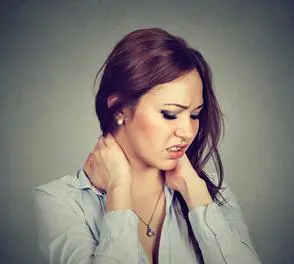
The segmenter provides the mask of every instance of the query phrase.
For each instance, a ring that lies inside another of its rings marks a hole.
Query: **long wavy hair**
[[[203,88],[203,94],[204,106],[201,112],[199,129],[198,133],[186,152],[187,156],[196,172],[206,183],[212,199],[220,205],[224,204],[220,200],[217,194],[220,194],[221,187],[223,180],[223,165],[217,148],[221,135],[223,136],[224,121],[222,113],[214,93],[212,85],[212,77],[210,69],[207,62],[199,52],[191,47],[181,38],[173,35],[159,28],[151,28],[147,29],[142,29],[131,32],[118,42],[99,70],[96,76],[94,86],[95,88],[100,74],[104,68],[99,87],[95,100],[95,108],[102,132],[104,136],[109,132],[115,133],[118,127],[114,116],[126,106],[134,110],[141,97],[157,85],[169,82],[189,72],[195,68],[201,77]],[[189,237],[192,244],[199,263],[204,263],[203,257],[197,240],[194,234],[190,223],[188,217],[189,210],[185,201],[179,192],[175,192],[175,198],[177,201],[179,211],[186,220]],[[211,177],[204,171],[204,166],[212,158],[218,177],[218,184],[215,184]],[[115,95],[118,99],[108,107],[108,98]]]

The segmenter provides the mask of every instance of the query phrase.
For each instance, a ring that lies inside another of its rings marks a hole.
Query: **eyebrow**
[[[182,105],[174,103],[175,104],[165,104],[163,105],[175,106],[179,107],[183,109],[187,109],[190,107],[188,106]],[[203,104],[202,104],[197,107],[193,109],[194,110],[192,111],[197,110],[203,107],[205,105]]]

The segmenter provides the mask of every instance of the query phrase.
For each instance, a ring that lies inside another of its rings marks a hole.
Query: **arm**
[[[137,229],[138,221],[137,216],[123,205],[122,200],[118,204],[114,202],[108,202],[108,206],[118,209],[114,211],[110,210],[104,215],[101,225],[99,242],[97,242],[91,232],[91,231],[84,218],[82,210],[73,207],[73,203],[70,199],[70,194],[64,195],[57,194],[44,188],[37,188],[35,201],[39,240],[41,251],[49,263],[72,264],[92,264],[96,263],[103,264],[126,263],[138,263],[138,236]],[[123,191],[118,189],[108,194],[116,201],[115,197]],[[99,212],[99,208],[97,208],[97,215]]]
[[[198,241],[206,264],[214,264],[218,263],[223,264],[249,264],[259,264],[261,263],[254,249],[249,235],[248,228],[243,219],[242,212],[235,196],[227,185],[224,184],[225,189],[222,193],[223,197],[228,201],[222,207],[213,202],[205,205],[199,205],[189,209],[189,217],[193,230]]]

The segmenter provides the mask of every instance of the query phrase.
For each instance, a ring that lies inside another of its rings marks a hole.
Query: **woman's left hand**
[[[182,158],[178,160],[178,162],[175,168],[171,170],[165,172],[165,181],[168,186],[172,189],[181,193],[187,204],[190,209],[195,208],[193,207],[207,205],[214,202],[213,201],[206,186],[206,182],[198,176],[196,172],[192,166],[185,153]]]

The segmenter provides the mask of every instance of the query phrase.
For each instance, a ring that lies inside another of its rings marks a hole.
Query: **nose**
[[[187,122],[182,122],[180,127],[177,128],[175,132],[175,134],[176,136],[181,138],[185,140],[185,142],[191,142],[196,134],[197,134],[199,125],[198,126],[198,121],[196,126],[194,122],[194,125],[190,120]]]

